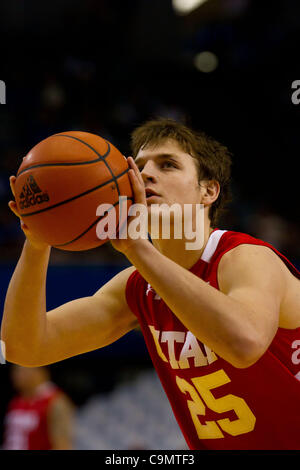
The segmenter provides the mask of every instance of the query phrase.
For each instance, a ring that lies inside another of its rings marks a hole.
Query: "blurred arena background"
[[[17,171],[23,156],[39,141],[54,133],[70,130],[81,130],[96,133],[108,139],[125,154],[129,156],[129,136],[134,127],[150,117],[163,116],[183,120],[195,128],[203,130],[228,146],[233,153],[234,200],[220,227],[249,233],[271,243],[300,267],[299,198],[299,140],[300,108],[292,103],[292,82],[300,78],[299,50],[300,44],[300,3],[296,0],[201,0],[191,11],[180,11],[180,0],[53,0],[46,2],[35,0],[4,0],[0,6],[1,61],[0,78],[6,85],[6,104],[0,107],[0,295],[1,313],[8,283],[21,251],[24,240],[19,224],[7,206],[10,194],[8,177]],[[186,449],[185,444],[151,364],[141,334],[135,330],[113,345],[51,366],[52,377],[71,397],[77,406],[76,449]],[[49,309],[75,298],[91,294],[128,263],[126,259],[107,245],[87,252],[73,253],[53,250],[48,276],[47,303]],[[7,403],[13,392],[9,377],[9,364],[0,366],[0,441],[3,433],[3,418]]]

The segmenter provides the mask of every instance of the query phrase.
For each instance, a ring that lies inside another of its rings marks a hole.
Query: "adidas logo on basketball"
[[[47,193],[42,191],[37,184],[33,176],[29,175],[24,186],[23,185],[22,191],[19,197],[19,205],[21,209],[27,208],[34,205],[49,201],[49,197]]]

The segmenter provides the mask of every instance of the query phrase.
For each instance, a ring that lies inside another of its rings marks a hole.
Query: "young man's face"
[[[183,208],[183,204],[192,204],[201,203],[201,188],[198,181],[198,174],[195,161],[192,156],[182,150],[176,141],[169,139],[155,146],[150,146],[140,149],[136,157],[135,161],[142,175],[146,190],[147,201],[148,207],[154,204],[167,204],[170,206],[176,203],[180,204]],[[152,190],[155,194],[151,195]]]

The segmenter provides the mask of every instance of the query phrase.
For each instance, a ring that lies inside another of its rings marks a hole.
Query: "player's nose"
[[[150,180],[154,182],[157,181],[157,172],[156,172],[154,163],[152,161],[148,161],[144,166],[142,172],[141,170],[141,175],[143,179],[144,183]]]

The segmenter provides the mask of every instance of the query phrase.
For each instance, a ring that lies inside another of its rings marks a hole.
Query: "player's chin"
[[[146,204],[149,216],[151,212],[155,212],[160,210],[160,207],[162,203],[161,201],[147,201],[146,199]]]
[[[152,196],[146,198],[147,207],[153,204],[162,204],[164,202],[161,196],[156,195],[152,195]]]

